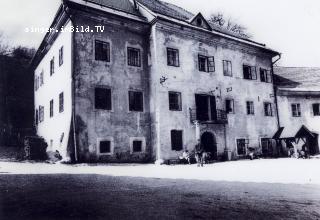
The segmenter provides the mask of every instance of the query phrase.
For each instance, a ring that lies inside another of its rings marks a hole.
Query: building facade
[[[285,67],[277,67],[275,70],[275,83],[277,86],[277,101],[279,109],[280,126],[281,132],[279,130],[277,137],[282,143],[280,146],[282,152],[286,155],[286,150],[291,143],[297,150],[302,150],[303,145],[307,146],[310,155],[314,155],[319,153],[320,116],[320,89],[319,85],[320,77],[320,68],[307,68]]]
[[[70,0],[63,2],[51,27],[61,31],[62,26],[68,29],[73,28],[73,32],[56,32],[48,33],[40,47],[33,62],[35,69],[35,111],[38,135],[43,136],[52,150],[58,150],[66,158],[70,157],[78,161],[133,162],[143,162],[174,159],[181,155],[183,150],[193,150],[199,140],[206,150],[211,153],[212,159],[233,159],[246,157],[249,147],[261,152],[264,144],[269,143],[278,126],[274,87],[272,79],[273,58],[280,54],[263,45],[216,28],[200,14],[194,15],[176,6],[156,0],[122,1],[90,1]]]

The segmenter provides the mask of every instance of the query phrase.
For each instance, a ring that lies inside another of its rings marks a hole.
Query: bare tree
[[[210,15],[209,21],[215,25],[221,28],[221,29],[225,29],[234,33],[242,37],[246,38],[250,38],[252,37],[251,34],[249,34],[246,27],[233,21],[231,18],[226,19],[222,13],[220,12],[216,13],[214,13]]]

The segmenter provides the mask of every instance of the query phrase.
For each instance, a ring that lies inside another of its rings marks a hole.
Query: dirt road
[[[104,175],[74,174],[49,174],[45,175],[0,175],[0,219],[4,220],[27,219],[109,219],[222,219],[320,219],[320,185],[306,185],[263,183],[226,182],[191,180],[182,180],[147,178],[121,177],[112,177]]]

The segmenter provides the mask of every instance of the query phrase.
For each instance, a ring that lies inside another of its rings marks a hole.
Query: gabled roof
[[[320,90],[320,68],[308,67],[276,67],[274,68],[275,78],[275,84],[277,85],[278,89],[283,91],[302,92],[310,91],[319,92]]]
[[[107,7],[118,10],[135,15],[141,16],[140,15],[140,13],[135,9],[133,4],[128,0],[84,0],[84,2],[89,2],[94,3],[100,5],[104,7]]]

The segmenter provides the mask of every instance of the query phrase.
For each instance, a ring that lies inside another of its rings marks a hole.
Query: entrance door
[[[201,137],[201,145],[202,145],[205,152],[210,152],[211,154],[212,159],[217,159],[217,146],[216,142],[215,137],[211,132],[204,132]]]

